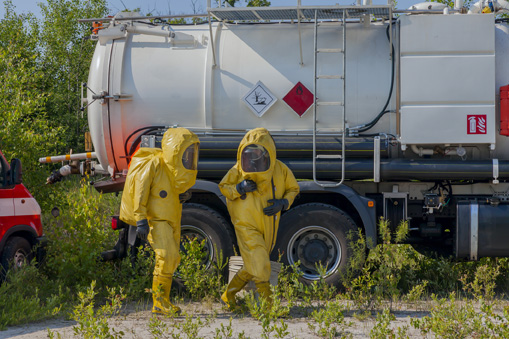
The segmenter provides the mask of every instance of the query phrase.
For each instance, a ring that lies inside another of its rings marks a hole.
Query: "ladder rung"
[[[317,79],[344,79],[344,76],[342,75],[321,75],[317,76]]]
[[[343,106],[343,102],[317,102],[317,106]]]
[[[316,22],[317,27],[318,26],[322,26],[322,24],[326,24],[327,22]],[[338,22],[342,23],[341,24],[342,27],[344,24],[342,20]],[[330,21],[328,22],[329,24],[330,22]]]
[[[342,155],[327,155],[321,154],[323,155],[317,155],[316,158],[319,159],[342,159]]]
[[[343,49],[336,49],[320,48],[322,49],[317,49],[317,52],[320,53],[343,53]]]

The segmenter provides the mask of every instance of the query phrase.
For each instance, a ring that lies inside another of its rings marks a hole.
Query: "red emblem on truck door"
[[[485,114],[483,115],[467,115],[467,134],[487,134],[487,118]]]

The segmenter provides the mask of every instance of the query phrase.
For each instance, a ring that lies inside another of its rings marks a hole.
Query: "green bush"
[[[72,299],[69,290],[64,288],[45,277],[35,266],[27,265],[22,269],[18,270],[10,270],[7,275],[6,281],[0,284],[0,331],[6,329],[6,327],[45,319],[53,317],[61,313]]]
[[[204,249],[204,241],[200,243],[196,238],[192,239],[182,239],[182,244],[185,251],[181,251],[181,262],[178,268],[177,276],[181,278],[185,287],[186,295],[193,300],[201,300],[208,296],[218,300],[224,287],[222,273],[227,264],[223,259],[222,253],[219,253],[217,258],[207,258],[207,253]],[[207,262],[212,261],[211,267],[207,269]]]
[[[109,228],[110,217],[114,212],[107,201],[107,197],[97,192],[83,179],[78,187],[70,187],[65,199],[60,206],[61,212],[59,217],[54,219],[47,218],[45,225],[45,233],[49,241],[44,269],[47,275],[62,282],[65,286],[72,287],[89,286],[92,281],[97,280],[100,286],[101,278],[109,274],[108,266],[100,261],[100,254],[105,248],[113,246],[117,234]]]
[[[432,297],[434,304],[429,315],[419,319],[411,319],[411,323],[413,327],[420,330],[422,334],[432,334],[437,337],[454,339],[467,338],[507,338],[509,334],[509,313],[507,307],[504,310],[503,315],[496,314],[493,310],[493,305],[485,302],[482,299],[479,312],[472,302],[467,300],[459,301],[456,300],[456,295],[453,291],[448,298],[439,299],[435,294]]]

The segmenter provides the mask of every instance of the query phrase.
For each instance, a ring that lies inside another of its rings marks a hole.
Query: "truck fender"
[[[34,245],[33,240],[38,238],[38,235],[36,231],[31,227],[27,225],[17,225],[8,229],[0,241],[0,253],[2,252],[6,242],[14,233],[29,233],[32,239],[28,239],[31,243],[31,245]]]
[[[299,184],[301,192],[319,191],[340,194],[351,203],[358,213],[361,219],[363,224],[367,242],[369,248],[374,248],[377,243],[376,216],[374,201],[358,194],[355,190],[348,186],[342,185],[335,187],[323,187],[312,181],[301,181]],[[368,206],[369,201],[373,203],[372,207]]]
[[[222,202],[226,207],[226,199],[222,194],[217,183],[211,181],[201,180],[196,180],[196,181],[195,185],[191,188],[191,191],[203,191],[212,193],[216,195]]]

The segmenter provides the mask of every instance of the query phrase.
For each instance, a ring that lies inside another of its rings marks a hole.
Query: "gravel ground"
[[[178,305],[182,307],[183,314],[173,319],[162,316],[155,317],[160,323],[168,326],[168,330],[158,338],[171,338],[171,330],[181,334],[182,338],[189,338],[184,332],[175,330],[174,322],[185,323],[186,319],[185,314],[193,315],[195,325],[198,321],[197,316],[204,324],[210,319],[209,324],[202,327],[194,338],[202,337],[207,338],[216,338],[216,331],[221,329],[221,325],[227,329],[231,317],[232,319],[231,328],[233,332],[232,338],[238,338],[243,333],[246,338],[262,338],[263,328],[260,322],[249,315],[238,314],[227,311],[219,303],[189,303]],[[124,338],[154,338],[150,332],[149,322],[152,317],[150,310],[151,305],[138,305],[128,305],[119,315],[109,319],[109,326],[117,331],[124,331]],[[0,338],[35,339],[48,338],[48,329],[59,334],[64,338],[70,338],[74,337],[73,327],[77,322],[61,319],[56,319],[13,327],[0,332]],[[293,307],[289,317],[282,320],[288,325],[286,338],[321,338],[307,326],[314,323],[301,307]],[[391,322],[391,328],[408,326],[408,334],[410,338],[423,338],[422,334],[410,326],[410,318],[419,318],[429,314],[423,310],[424,307],[413,307],[409,309],[402,306],[393,308],[393,313],[397,319]],[[376,312],[371,316],[360,318],[352,312],[345,312],[345,321],[352,323],[345,328],[345,334],[351,334],[353,338],[368,338],[371,330],[375,323]],[[276,338],[274,331],[269,337]],[[222,334],[218,338],[226,338],[226,335]]]

